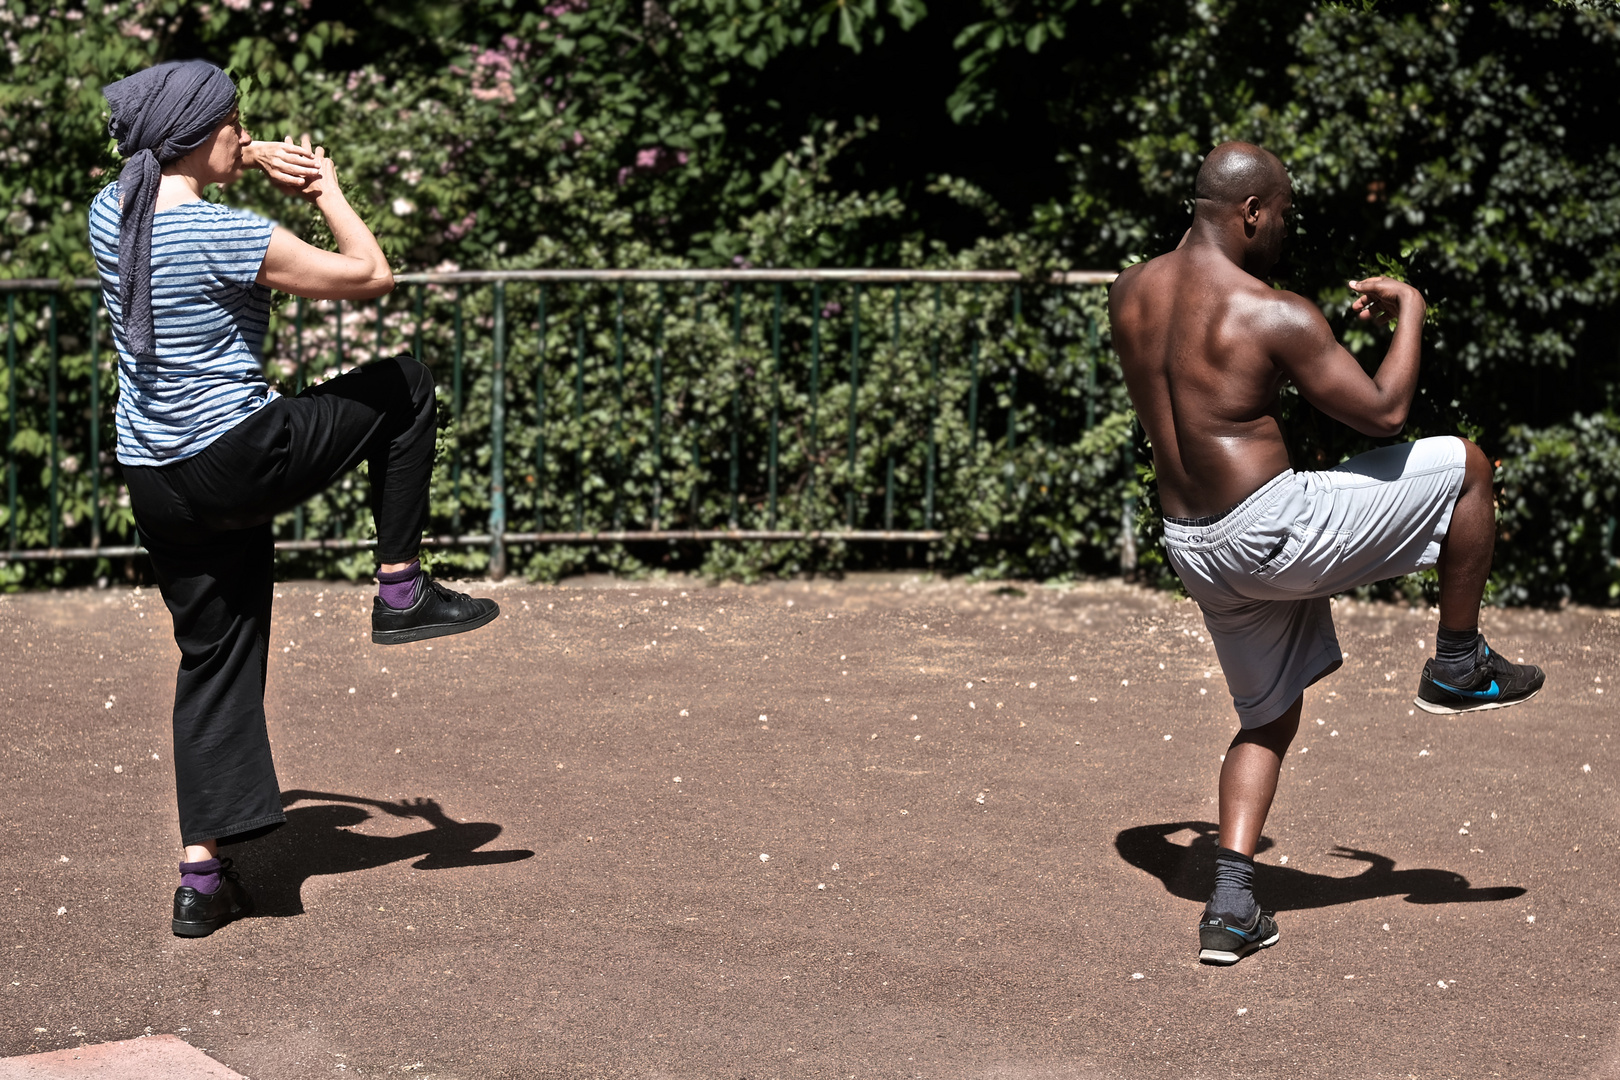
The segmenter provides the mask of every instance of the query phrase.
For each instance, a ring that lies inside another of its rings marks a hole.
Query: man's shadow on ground
[[[1302,871],[1291,867],[1256,863],[1255,891],[1267,908],[1295,910],[1342,904],[1366,899],[1404,894],[1407,903],[1424,904],[1500,901],[1522,896],[1527,890],[1513,886],[1472,888],[1465,878],[1449,870],[1420,868],[1396,870],[1394,859],[1368,851],[1339,847],[1331,853],[1334,857],[1368,863],[1367,869],[1352,877],[1338,877]],[[1114,845],[1126,862],[1160,879],[1170,893],[1185,900],[1205,902],[1212,887],[1219,826],[1204,821],[1186,821],[1135,827],[1119,832]],[[1186,847],[1171,841],[1167,837],[1187,829],[1197,834]],[[1275,845],[1270,839],[1262,838],[1257,851],[1265,851]]]
[[[251,855],[244,859],[244,883],[249,886],[259,916],[282,917],[304,914],[300,888],[312,876],[348,873],[414,858],[413,869],[428,870],[501,864],[530,859],[535,853],[528,850],[477,851],[502,833],[501,825],[487,822],[457,823],[433,799],[386,801],[346,795],[296,790],[282,793],[283,807],[289,807],[286,824],[251,844]],[[430,827],[393,837],[364,835],[349,828],[373,817],[364,807],[371,807],[391,816],[420,818]],[[300,801],[317,801],[316,805],[293,807]]]

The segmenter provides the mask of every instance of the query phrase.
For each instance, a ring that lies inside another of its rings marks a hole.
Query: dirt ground
[[[896,576],[720,589],[689,581],[488,586],[504,617],[475,634],[397,648],[369,643],[369,588],[303,582],[278,587],[268,716],[290,823],[229,850],[260,911],[204,940],[177,940],[167,926],[179,852],[167,721],[177,652],[154,590],[0,596],[0,895],[9,929],[0,962],[0,1054],[20,1054],[170,1031],[255,1080],[304,1076],[531,1077],[1347,1078],[1620,1077],[1620,943],[1615,730],[1620,612],[1487,612],[1492,644],[1548,668],[1548,690],[1521,707],[1452,719],[1415,712],[1409,703],[1435,628],[1431,612],[1344,602],[1336,608],[1347,665],[1311,691],[1259,860],[1261,900],[1279,910],[1281,944],[1228,969],[1197,964],[1195,925],[1211,876],[1217,770],[1236,720],[1194,604],[1116,583],[1008,589]]]

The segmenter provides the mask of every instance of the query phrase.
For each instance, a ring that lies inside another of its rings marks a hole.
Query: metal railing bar
[[[498,538],[504,546],[543,543],[626,543],[678,541],[833,542],[937,542],[951,535],[943,530],[798,530],[694,529],[585,532],[505,532]],[[0,562],[84,558],[121,558],[148,554],[142,545],[119,546],[33,549],[0,552]],[[311,538],[299,540],[276,540],[276,551],[297,552],[320,551],[342,552],[376,548],[375,539]],[[483,533],[457,536],[423,536],[421,546],[429,548],[486,547],[497,541],[493,534]],[[979,532],[969,535],[974,541],[987,542],[993,539],[989,533]]]
[[[1014,283],[1040,280],[1028,278],[1015,270],[922,270],[843,268],[795,269],[754,268],[745,270],[733,269],[557,269],[402,273],[395,275],[395,284],[429,284],[448,285],[530,281],[567,282],[845,282],[869,284],[892,284],[941,282],[968,283]],[[1079,270],[1053,272],[1044,281],[1056,285],[1085,285],[1110,284],[1117,276],[1117,271]]]
[[[548,269],[492,271],[412,272],[395,274],[396,285],[455,285],[506,282],[606,282],[611,281],[674,282],[725,282],[740,281],[773,282],[833,281],[878,284],[943,282],[948,283],[1012,283],[1031,280],[1015,270],[919,270],[840,268],[796,269],[755,268],[746,270],[730,269]],[[100,279],[0,278],[0,293],[75,291],[101,288]],[[1056,285],[1095,285],[1111,283],[1119,274],[1115,270],[1054,271],[1046,280]]]
[[[101,284],[97,278],[76,278],[64,280],[53,278],[15,278],[11,279],[0,279],[0,293],[33,292],[51,292],[74,291],[100,288]]]

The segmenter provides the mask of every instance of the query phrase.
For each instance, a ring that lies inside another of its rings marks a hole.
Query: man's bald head
[[[1289,180],[1286,170],[1278,158],[1267,150],[1253,144],[1233,141],[1221,144],[1212,150],[1201,165],[1195,181],[1195,198],[1230,207],[1240,205],[1252,196],[1263,202],[1269,202],[1289,189]]]

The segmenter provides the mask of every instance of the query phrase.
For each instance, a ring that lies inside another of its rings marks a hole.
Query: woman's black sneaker
[[[1501,708],[1528,700],[1536,695],[1544,685],[1545,673],[1537,666],[1513,664],[1507,661],[1482,641],[1480,645],[1482,652],[1468,678],[1457,680],[1436,678],[1433,659],[1425,663],[1415,704],[1428,713],[1451,714]]]
[[[207,936],[227,923],[250,914],[253,908],[252,899],[240,882],[229,858],[220,858],[221,884],[214,893],[203,893],[189,886],[177,887],[174,897],[172,931],[176,936],[195,937]]]
[[[379,596],[374,599],[372,639],[375,644],[394,644],[413,642],[465,632],[484,626],[498,616],[499,608],[495,601],[456,592],[438,583],[424,572],[418,579],[415,595],[410,606],[400,609],[392,608]]]
[[[1236,963],[1245,956],[1276,943],[1280,935],[1272,912],[1257,911],[1253,923],[1247,927],[1236,926],[1206,911],[1199,925],[1200,952],[1198,957],[1201,962],[1227,965]]]

